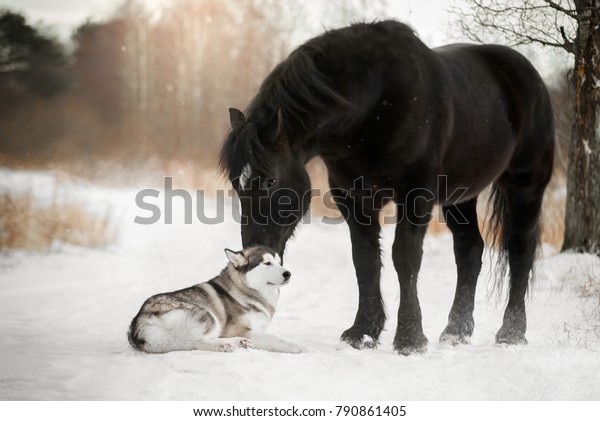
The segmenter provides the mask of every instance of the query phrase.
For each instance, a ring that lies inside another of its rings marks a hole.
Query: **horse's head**
[[[231,108],[230,113],[231,131],[225,141],[221,154],[220,163],[221,167],[227,174],[240,199],[241,205],[241,232],[243,247],[258,244],[267,246],[275,250],[282,256],[288,239],[292,236],[294,229],[308,210],[310,199],[310,181],[304,165],[304,157],[295,156],[293,149],[283,134],[283,126],[281,113],[256,110],[247,119],[241,111]]]

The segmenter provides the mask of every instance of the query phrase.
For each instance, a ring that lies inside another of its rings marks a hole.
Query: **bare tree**
[[[563,250],[570,250],[600,254],[600,28],[600,0],[468,0],[468,9],[453,9],[459,16],[459,22],[465,34],[476,41],[486,42],[499,40],[510,45],[536,44],[548,47],[561,48],[574,56],[574,65],[570,75],[571,94],[573,98],[574,110],[568,161],[567,196]]]

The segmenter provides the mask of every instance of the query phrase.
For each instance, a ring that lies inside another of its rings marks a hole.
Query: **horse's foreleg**
[[[360,349],[377,347],[378,339],[385,322],[385,315],[380,288],[381,259],[379,238],[380,227],[376,211],[368,216],[363,213],[363,209],[358,207],[358,203],[350,202],[338,197],[336,201],[341,212],[346,220],[350,230],[352,245],[352,256],[358,284],[359,296],[358,310],[353,325],[341,335],[341,340],[348,343],[355,348]]]
[[[399,278],[400,288],[400,305],[398,313],[398,324],[394,342],[394,348],[399,354],[406,355],[425,352],[427,348],[427,339],[423,333],[421,311],[417,294],[417,279],[421,264],[423,239],[427,229],[427,225],[431,217],[432,201],[415,200],[415,202],[399,208],[398,216],[399,220],[397,224],[392,254],[393,262]]]
[[[381,265],[379,241],[379,230],[378,221],[374,221],[376,226],[361,226],[349,221],[352,244],[352,256],[358,284],[359,296],[358,310],[353,325],[342,334],[341,339],[358,349],[367,348],[373,348],[377,345],[379,336],[385,323],[385,315],[380,288],[380,279]]]
[[[478,227],[476,208],[477,198],[453,206],[445,206],[443,210],[446,223],[453,235],[455,260],[457,267],[457,283],[454,301],[448,319],[448,324],[440,337],[440,342],[453,345],[470,343],[470,339],[474,329],[474,322],[473,315],[476,286],[482,264],[481,260],[484,247],[484,243]]]

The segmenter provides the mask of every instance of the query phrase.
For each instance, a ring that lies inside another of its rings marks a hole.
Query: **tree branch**
[[[572,39],[566,34],[572,32],[564,29],[569,27],[570,22],[576,25],[581,21],[581,16],[577,11],[570,8],[573,3],[566,3],[562,0],[469,0],[468,5],[468,12],[456,7],[451,11],[459,16],[458,22],[464,34],[474,40],[479,42],[486,38],[491,39],[495,36],[499,41],[513,46],[521,44],[538,44],[543,46],[559,48],[571,53],[574,49]]]
[[[563,47],[566,51],[574,54],[575,53],[574,44],[566,35],[565,31],[564,26],[560,26],[559,30],[563,39],[564,43]]]
[[[548,6],[549,7],[555,10],[565,14],[573,19],[578,20],[578,22],[581,18],[578,15],[576,10],[572,9],[567,9],[563,7],[557,3],[551,0],[544,0],[544,1]]]

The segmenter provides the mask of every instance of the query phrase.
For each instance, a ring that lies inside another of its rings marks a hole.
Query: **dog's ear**
[[[229,249],[224,249],[225,253],[230,262],[233,264],[236,269],[239,269],[248,264],[248,261],[241,251],[240,252],[236,252]]]

